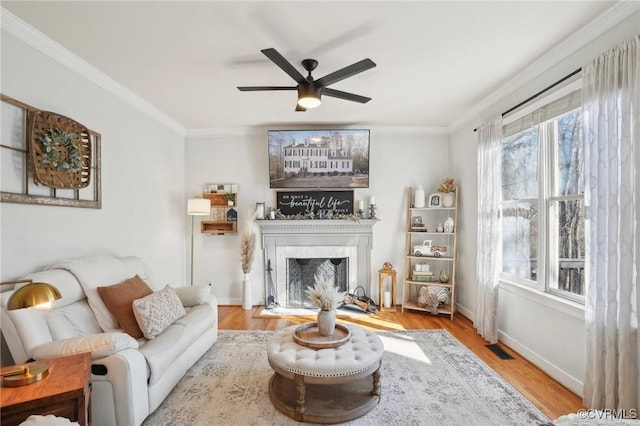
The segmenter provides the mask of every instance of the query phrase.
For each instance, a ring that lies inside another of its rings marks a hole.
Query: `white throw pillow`
[[[109,332],[92,335],[65,339],[53,341],[39,346],[32,350],[31,357],[36,360],[41,359],[52,358],[77,354],[87,352],[91,352],[93,359],[105,357],[113,354],[128,348],[137,349],[139,346],[138,342],[128,334],[119,332]]]
[[[133,311],[139,326],[145,338],[152,339],[161,333],[171,324],[176,320],[187,314],[176,292],[168,285],[163,289],[142,298],[133,301]]]
[[[173,288],[176,293],[180,299],[183,306],[186,307],[190,307],[202,304],[206,302],[207,298],[210,293],[210,287],[207,285],[192,285],[194,286],[177,287]]]

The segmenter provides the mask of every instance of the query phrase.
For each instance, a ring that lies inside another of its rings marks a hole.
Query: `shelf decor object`
[[[453,178],[447,177],[439,184],[437,191],[442,194],[442,206],[449,208],[453,206],[455,199],[453,194],[456,190],[455,180]]]
[[[194,246],[194,216],[205,216],[210,214],[211,208],[211,200],[204,198],[195,198],[188,200],[187,209],[187,214],[191,217],[192,221],[191,226],[191,234],[190,265],[190,282],[192,286],[194,284],[193,275]]]

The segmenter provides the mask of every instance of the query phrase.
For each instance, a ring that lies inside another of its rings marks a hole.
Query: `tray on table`
[[[298,344],[315,349],[332,348],[337,347],[347,342],[350,337],[350,332],[349,328],[342,324],[336,322],[334,334],[331,336],[321,336],[319,333],[318,324],[314,322],[300,325],[295,331],[293,335],[293,340]]]

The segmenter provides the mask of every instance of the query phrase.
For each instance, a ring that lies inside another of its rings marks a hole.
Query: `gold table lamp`
[[[7,301],[7,310],[14,310],[33,307],[37,309],[51,309],[56,300],[61,299],[61,294],[57,288],[47,283],[38,282],[34,282],[30,279],[16,281],[2,282],[0,285],[4,285],[24,283],[28,284],[14,291]],[[42,363],[31,363],[7,368],[1,370],[2,380],[2,385],[8,387],[14,387],[26,385],[36,382],[43,379],[49,375],[49,366]]]

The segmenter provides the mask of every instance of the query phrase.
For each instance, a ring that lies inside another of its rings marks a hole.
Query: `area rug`
[[[382,391],[380,403],[369,413],[348,423],[354,425],[479,425],[541,425],[549,421],[541,412],[445,330],[418,330],[420,331],[378,332],[385,346],[382,367]],[[144,421],[144,426],[179,425],[296,425],[300,424],[276,410],[271,404],[268,394],[268,383],[273,371],[268,364],[266,356],[266,344],[274,332],[262,331],[220,331],[218,341],[187,373],[157,410]]]

